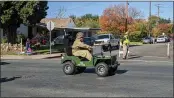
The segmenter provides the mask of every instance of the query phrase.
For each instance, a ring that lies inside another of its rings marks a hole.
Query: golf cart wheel
[[[84,72],[86,69],[86,67],[77,67],[77,72],[80,73]]]
[[[63,72],[67,75],[73,75],[75,72],[75,66],[72,62],[68,61],[68,62],[63,63]]]
[[[108,76],[108,72],[109,68],[107,64],[103,62],[102,63],[98,63],[95,68],[95,71],[98,76],[103,77]]]

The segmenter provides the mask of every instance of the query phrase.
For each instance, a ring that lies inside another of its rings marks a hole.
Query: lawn
[[[33,51],[37,54],[46,54],[50,53],[50,46],[42,46],[38,49]],[[51,46],[51,49],[52,53],[58,53],[63,52],[63,45],[62,44],[58,44],[58,45]]]
[[[130,45],[143,45],[143,43],[141,42],[130,42]]]

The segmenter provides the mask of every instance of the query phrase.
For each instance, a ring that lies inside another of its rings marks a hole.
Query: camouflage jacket
[[[72,47],[72,51],[73,53],[79,50],[88,49],[86,50],[91,50],[91,46],[90,46],[86,44],[85,44],[78,39],[76,39],[73,44]]]

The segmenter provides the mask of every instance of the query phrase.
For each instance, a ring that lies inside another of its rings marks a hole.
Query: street
[[[95,74],[94,69],[90,68],[86,69],[84,73],[79,74],[71,76],[67,76],[63,73],[62,68],[60,64],[60,60],[56,59],[44,59],[40,60],[2,60],[1,69],[1,96],[4,97],[173,97],[173,62],[138,62],[132,61],[126,62],[122,61],[115,75],[103,78],[99,77]]]
[[[12,2],[4,1],[0,3],[1,12],[0,17],[1,58],[0,64],[1,68],[1,76],[0,80],[1,86],[1,96],[4,97],[139,97],[173,97],[173,49],[174,34],[173,19],[173,10],[174,2],[154,2],[150,1],[140,2],[131,2],[127,0],[125,1],[107,2],[70,2],[58,1],[54,2],[48,1],[27,1],[23,2],[13,1]]]

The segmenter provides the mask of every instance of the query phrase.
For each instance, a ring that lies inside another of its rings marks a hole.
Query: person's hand
[[[88,50],[92,50],[92,47],[90,46],[89,45]]]

